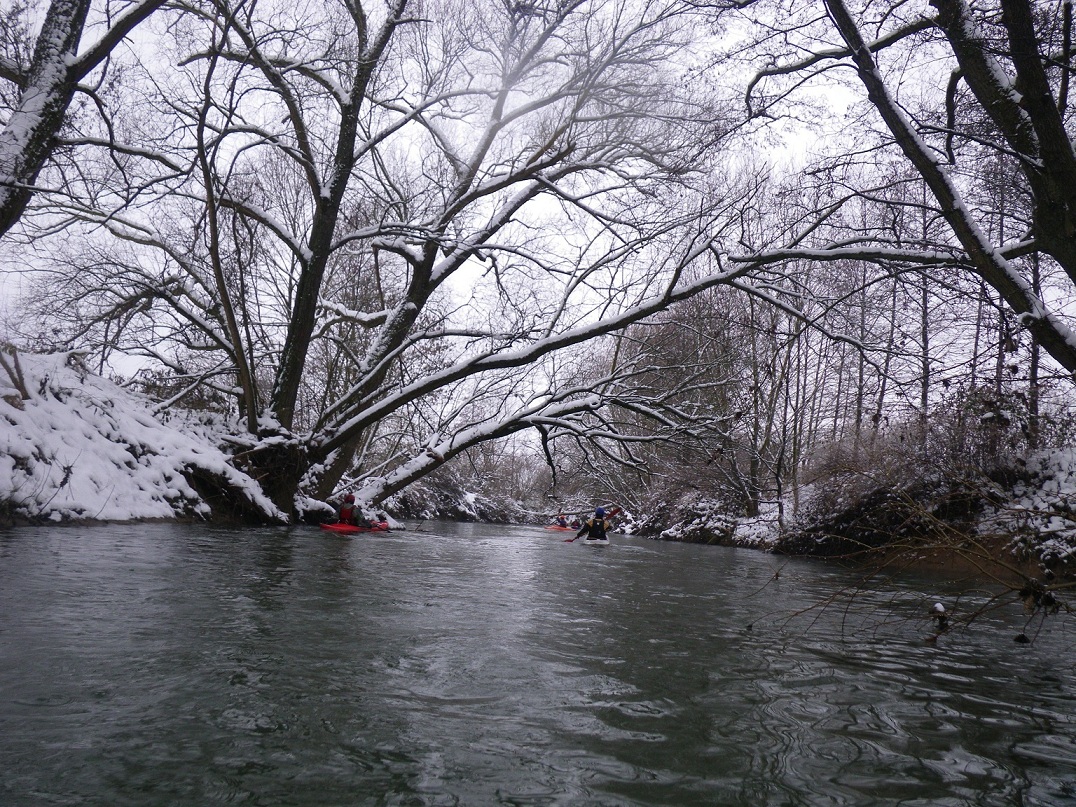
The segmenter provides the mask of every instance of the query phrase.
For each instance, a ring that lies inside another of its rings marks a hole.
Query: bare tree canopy
[[[177,395],[201,389],[234,401],[245,424],[236,455],[288,510],[298,490],[325,497],[349,468],[366,468],[369,496],[376,500],[478,441],[557,422],[616,399],[617,368],[595,368],[593,388],[519,379],[521,369],[625,327],[736,274],[711,259],[713,238],[736,225],[736,183],[715,182],[719,143],[731,127],[721,106],[686,82],[696,12],[686,5],[600,1],[471,7],[444,0],[413,10],[403,1],[368,8],[346,1],[313,11],[222,0],[169,6],[153,22],[161,46],[124,70],[125,95],[143,100],[113,116],[110,135],[126,145],[85,163],[65,200],[50,199],[34,209],[30,224],[55,234],[52,263],[73,282],[51,304],[50,318],[64,319],[103,350],[122,349],[170,369]]]
[[[4,53],[0,55],[0,78],[12,83],[14,90],[2,94],[6,115],[0,138],[0,235],[6,233],[20,218],[36,189],[35,184],[43,167],[56,148],[74,95],[80,89],[93,99],[95,88],[79,86],[93,71],[97,70],[124,38],[163,4],[165,0],[139,0],[113,5],[106,11],[95,8],[91,0],[52,0],[37,38],[31,47],[27,7],[16,6],[6,13]],[[88,23],[95,37],[89,44],[81,42]]]
[[[804,88],[820,81],[849,89],[841,68],[852,68],[876,116],[856,119],[846,134],[861,133],[858,146],[842,140],[843,156],[835,154],[819,177],[832,177],[829,199],[804,219],[785,249],[746,256],[750,260],[784,261],[793,257],[815,261],[857,259],[886,264],[906,263],[971,273],[994,289],[1049,355],[1070,374],[1076,371],[1076,340],[1062,308],[1076,281],[1074,210],[1076,169],[1068,98],[1071,70],[1071,4],[1014,0],[972,7],[961,0],[936,0],[934,17],[923,17],[901,3],[854,6],[840,0],[780,6],[796,26],[787,28],[797,54],[787,46],[757,73],[748,90],[748,108],[755,116],[780,116],[806,97]],[[848,170],[895,152],[906,158],[930,193],[930,212],[948,226],[940,238],[917,240],[890,224],[909,207],[886,187],[860,183]],[[853,229],[842,222],[839,210],[852,199],[870,201],[875,209],[872,219]],[[1037,262],[1057,269],[1046,288],[1033,281],[1031,265]]]
[[[162,410],[177,404],[231,417],[225,437],[235,463],[260,481],[281,511],[299,514],[345,485],[377,503],[475,446],[532,430],[552,470],[557,448],[571,446],[573,462],[617,489],[617,477],[649,485],[689,464],[687,445],[747,512],[798,479],[813,448],[849,437],[861,446],[892,416],[925,419],[951,383],[979,384],[990,361],[997,392],[1022,335],[1032,336],[1025,387],[1037,407],[1040,345],[1069,379],[1076,370],[1076,344],[1066,312],[1076,283],[1070,4],[1011,0],[985,6],[938,0],[930,7],[834,0],[759,0],[749,3],[553,1],[526,4],[336,0],[319,5],[223,0],[130,3],[118,15],[56,0],[38,38],[9,24],[0,61],[10,133],[38,132],[13,154],[8,235],[45,283],[30,313],[43,341],[90,349],[103,370],[114,356],[134,357]],[[55,100],[37,129],[17,122],[41,86]],[[810,142],[782,150],[779,140],[789,132]],[[80,45],[83,28],[95,30],[96,45]]]

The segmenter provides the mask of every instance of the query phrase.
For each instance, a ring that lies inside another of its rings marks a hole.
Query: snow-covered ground
[[[1017,483],[1002,503],[981,521],[980,532],[1013,535],[1013,549],[1025,551],[1052,566],[1064,564],[1071,567],[1076,561],[1076,450],[1072,449],[1038,451],[1029,457],[1027,467],[1030,481]]]
[[[1027,460],[1027,480],[1019,482],[1008,491],[994,491],[998,504],[985,506],[974,527],[981,537],[1000,538],[1015,560],[1034,560],[1061,574],[1071,574],[1076,566],[1076,449],[1039,451]],[[676,501],[660,506],[666,523],[659,525],[661,540],[715,543],[768,550],[778,546],[782,533],[777,505],[772,502],[764,503],[756,517],[732,516],[726,501],[690,492]],[[786,517],[793,530],[804,525],[796,523],[791,500],[785,506]],[[814,491],[808,488],[799,490],[801,504],[810,499]],[[991,539],[990,545],[1000,545]]]
[[[730,545],[763,549],[773,548],[780,536],[779,513],[776,503],[768,502],[761,505],[759,515],[750,517],[730,515],[727,503],[718,499],[691,493],[686,495],[672,505],[669,513],[677,516],[673,523],[662,531],[658,538],[662,540],[710,543],[715,542]]]
[[[153,402],[87,371],[78,353],[41,355],[4,353],[4,362],[13,370],[17,358],[27,399],[6,370],[0,368],[0,509],[6,504],[8,518],[38,520],[129,520],[184,517],[210,517],[211,508],[190,483],[192,472],[223,478],[259,509],[281,519],[285,518],[251,478],[232,467],[226,454],[217,449],[209,427],[171,413],[153,414]]]

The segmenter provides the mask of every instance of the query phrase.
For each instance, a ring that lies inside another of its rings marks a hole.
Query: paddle
[[[621,508],[617,507],[607,512],[604,518],[607,519],[611,519],[621,512]],[[579,538],[580,534],[577,533],[577,535],[570,539],[564,539],[563,543],[564,542],[573,542]]]

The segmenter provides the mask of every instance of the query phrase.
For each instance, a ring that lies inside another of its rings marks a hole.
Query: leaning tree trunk
[[[5,76],[19,84],[19,100],[0,136],[0,236],[8,232],[21,217],[34,194],[38,176],[57,145],[57,138],[79,83],[87,74],[105,61],[114,48],[142,22],[164,4],[165,0],[143,0],[130,6],[125,13],[110,20],[109,29],[79,55],[79,46],[92,0],[52,0],[45,15],[28,73],[15,77]]]
[[[75,91],[78,77],[70,65],[76,55],[90,5],[90,0],[53,0],[47,13],[41,33],[38,38],[29,72],[22,87],[18,105],[0,136],[0,235],[6,233],[20,218],[33,195],[33,187],[38,175],[52,151],[55,137],[61,126]]]

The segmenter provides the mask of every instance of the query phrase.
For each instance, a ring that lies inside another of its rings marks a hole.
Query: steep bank
[[[0,523],[30,523],[96,520],[109,521],[187,518],[285,523],[286,518],[262,492],[257,482],[232,466],[230,456],[217,447],[220,441],[212,418],[174,411],[155,411],[154,402],[88,371],[79,353],[41,355],[5,353],[5,363],[12,372],[0,372]]]

